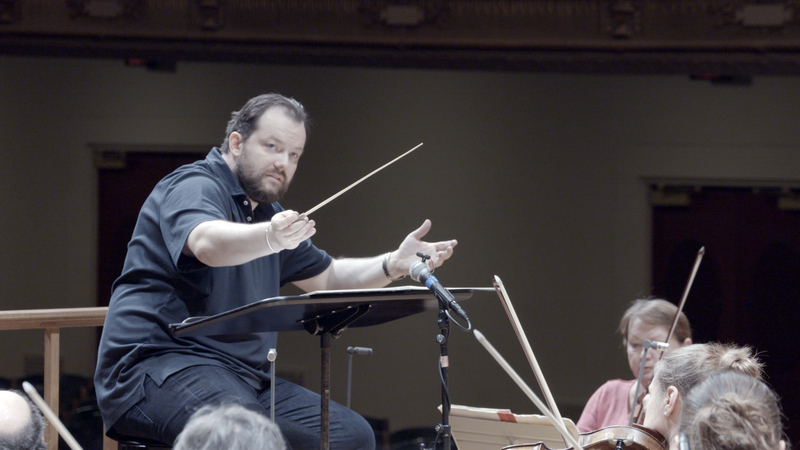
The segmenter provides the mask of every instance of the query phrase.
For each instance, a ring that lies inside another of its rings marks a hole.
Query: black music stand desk
[[[170,324],[171,333],[178,336],[238,335],[259,332],[305,330],[312,334],[321,336],[322,369],[321,404],[321,450],[329,450],[330,354],[330,335],[338,335],[349,327],[364,327],[380,324],[422,312],[439,309],[439,302],[428,288],[413,286],[400,286],[391,288],[375,289],[320,291],[293,296],[283,296],[265,299],[212,316],[202,317],[192,317],[179,324]],[[494,290],[491,288],[449,288],[457,301],[470,298],[474,290]]]

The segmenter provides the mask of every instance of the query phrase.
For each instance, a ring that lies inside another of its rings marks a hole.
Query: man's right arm
[[[239,265],[285,249],[294,249],[302,242],[315,234],[314,221],[308,219],[300,220],[298,212],[286,210],[274,215],[271,221],[253,224],[243,224],[220,220],[213,220],[200,223],[190,233],[184,246],[182,253],[195,258],[207,266],[216,267]]]

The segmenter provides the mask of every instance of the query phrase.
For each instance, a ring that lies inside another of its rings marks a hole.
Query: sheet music
[[[528,414],[515,414],[506,409],[499,409],[472,407],[460,405],[451,405],[450,420],[452,435],[459,450],[496,450],[509,445],[543,442],[550,448],[563,448],[563,438],[549,420],[544,415]],[[573,421],[565,418],[563,422],[568,431],[577,439],[579,435],[577,428]]]

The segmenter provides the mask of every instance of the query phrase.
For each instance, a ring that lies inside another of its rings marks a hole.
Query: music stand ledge
[[[265,299],[212,316],[187,318],[184,322],[169,325],[174,336],[186,336],[239,335],[247,333],[304,330],[321,337],[321,450],[329,450],[330,427],[329,407],[330,399],[330,339],[332,334],[338,334],[350,327],[363,327],[381,324],[425,311],[439,309],[438,299],[427,288],[414,286],[402,286],[390,288],[375,289],[320,291],[293,296],[284,296]],[[493,288],[449,288],[457,301],[470,298],[475,290],[493,291]]]

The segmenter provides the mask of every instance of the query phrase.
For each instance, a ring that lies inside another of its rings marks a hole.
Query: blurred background
[[[275,91],[303,102],[314,121],[307,146],[284,207],[304,211],[422,141],[424,146],[313,214],[319,231],[312,241],[334,256],[367,256],[392,250],[427,217],[434,222],[429,240],[458,238],[455,256],[435,274],[448,287],[489,287],[495,274],[503,280],[562,414],[576,421],[589,395],[607,379],[631,377],[620,336],[615,333],[622,312],[636,297],[659,296],[678,303],[699,247],[707,251],[685,308],[699,342],[717,340],[754,346],[766,364],[767,380],[781,394],[792,441],[800,443],[796,353],[800,262],[800,150],[800,62],[796,2],[690,1],[445,1],[181,1],[91,0],[62,2],[0,1],[0,249],[0,304],[4,310],[105,306],[141,203],[157,181],[176,166],[198,159],[223,141],[226,120],[252,96]],[[352,407],[389,433],[432,428],[441,421],[436,313],[429,311],[374,327],[348,329],[332,344],[332,398],[345,403],[349,346],[371,347],[374,355],[353,358]],[[454,328],[450,340],[450,395],[454,404],[539,413],[471,335]],[[100,438],[91,385],[99,329],[79,328],[62,330],[62,415],[76,430],[93,421],[82,442]],[[482,291],[462,303],[473,323],[534,387],[535,379],[496,294]],[[42,331],[3,331],[0,340],[0,376],[7,387],[42,375]],[[277,372],[313,390],[319,390],[319,338],[301,331],[281,334]]]

